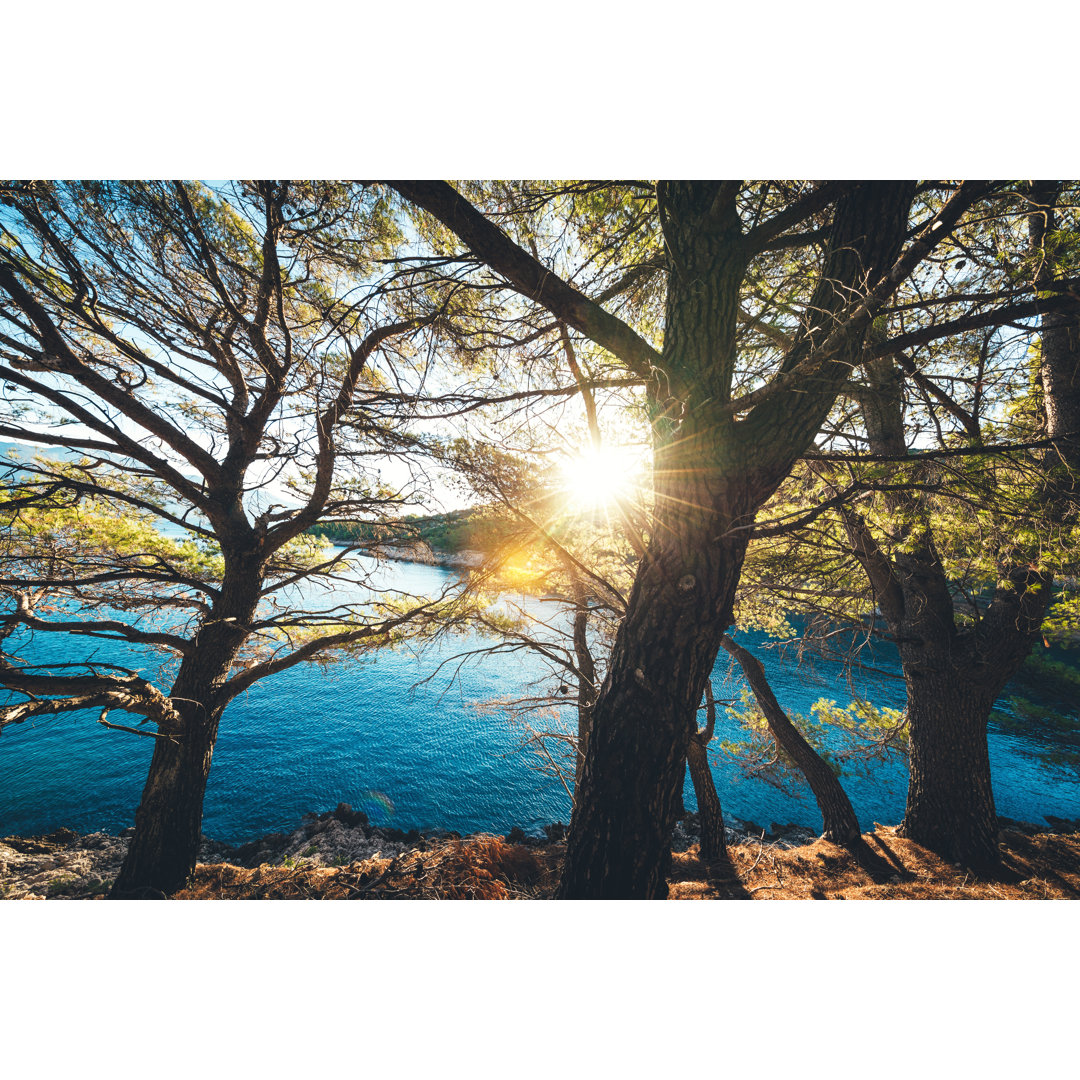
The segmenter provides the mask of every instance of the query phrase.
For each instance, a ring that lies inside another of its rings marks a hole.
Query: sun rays
[[[559,478],[568,509],[580,512],[604,511],[630,498],[640,486],[641,460],[632,449],[615,445],[604,445],[599,447],[590,446],[568,458],[559,466]]]

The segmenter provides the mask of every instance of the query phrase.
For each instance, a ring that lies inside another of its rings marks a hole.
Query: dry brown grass
[[[710,879],[694,848],[673,856],[670,897],[676,899],[1080,899],[1080,834],[1040,834],[1033,836],[1010,830],[1000,834],[1004,873],[1001,880],[981,880],[968,871],[946,862],[921,846],[896,835],[894,828],[878,826],[874,833],[863,834],[868,848],[886,872],[871,873],[847,850],[822,839],[792,850],[754,842],[730,849],[732,874],[719,867]]]
[[[730,866],[707,871],[695,847],[673,855],[670,894],[671,899],[1042,899],[1080,898],[1080,834],[1027,834],[1008,830],[1000,837],[1005,871],[1001,880],[983,880],[944,861],[918,845],[895,835],[895,829],[880,826],[863,837],[878,863],[872,874],[848,851],[822,839],[800,848],[786,849],[765,843],[751,842],[730,848]],[[191,886],[175,895],[175,899],[546,899],[553,895],[565,849],[563,844],[527,848],[490,835],[437,843],[425,851],[414,850],[390,859],[376,858],[339,868],[308,865],[247,869],[225,864],[199,865]]]
[[[251,870],[226,864],[198,865],[191,885],[173,896],[177,899],[520,899],[542,898],[552,895],[563,849],[525,847],[494,836],[478,836],[431,845],[428,850],[413,850],[391,858],[374,858],[339,868],[300,864],[291,868],[264,865]]]

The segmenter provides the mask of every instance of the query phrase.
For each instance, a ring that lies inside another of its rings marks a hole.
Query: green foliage
[[[826,724],[845,733],[862,744],[867,753],[873,756],[883,757],[891,750],[907,752],[907,730],[905,712],[888,707],[879,707],[865,701],[852,702],[846,707],[839,707],[835,701],[821,698],[810,708],[819,724]]]
[[[48,896],[53,899],[63,896],[71,896],[84,891],[80,887],[80,879],[73,875],[60,875],[49,880],[46,887]],[[91,891],[96,891],[93,887],[91,882]]]
[[[788,712],[788,718],[837,777],[868,772],[872,764],[907,752],[906,720],[902,711],[857,700],[842,708],[833,700],[821,698],[812,705],[810,717]],[[737,763],[744,775],[761,778],[784,790],[805,786],[805,778],[796,763],[773,739],[766,720],[749,689],[741,689],[738,705],[726,706],[726,713],[741,727],[743,738],[718,740],[719,749]]]
[[[219,545],[202,536],[170,537],[161,533],[151,512],[90,495],[78,499],[40,499],[38,505],[17,506],[19,499],[36,497],[35,488],[26,481],[0,486],[0,500],[16,508],[0,512],[0,568],[9,579],[49,583],[32,590],[33,608],[42,615],[73,603],[86,611],[103,606],[115,611],[178,612],[177,623],[202,608],[204,592],[219,585],[225,572]],[[56,472],[72,477],[85,463],[57,467]],[[298,556],[311,546],[310,538],[295,548]],[[119,477],[113,487],[122,490]]]

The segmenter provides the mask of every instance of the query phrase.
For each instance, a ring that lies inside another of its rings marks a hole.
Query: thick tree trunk
[[[838,779],[826,762],[815,750],[792,723],[772,692],[761,663],[754,655],[725,635],[722,645],[739,663],[777,744],[798,767],[811,787],[823,819],[823,838],[846,847],[861,838],[859,824],[851,804]]]
[[[670,857],[670,831],[698,706],[731,614],[753,515],[778,486],[819,427],[861,346],[861,333],[853,333],[846,347],[821,365],[801,390],[737,425],[734,418],[716,413],[731,397],[739,291],[745,265],[733,190],[726,185],[674,182],[658,188],[658,206],[671,259],[661,374],[652,389],[655,511],[652,538],[638,570],[606,678],[593,708],[591,736],[572,817],[559,897],[569,899],[665,898]],[[833,313],[896,257],[906,225],[910,185],[855,186],[838,206],[824,274],[811,299],[809,336],[786,357],[785,366],[793,369],[808,354],[811,334],[825,330]]]
[[[908,717],[910,732],[910,774],[906,814],[899,832],[947,859],[983,873],[991,873],[998,867],[997,826],[985,725],[992,705],[982,690],[955,678],[940,676],[908,680]]]
[[[178,742],[159,740],[156,744],[142,798],[135,815],[135,832],[126,857],[111,893],[112,899],[146,899],[163,898],[183,887],[194,870],[200,841],[204,796],[220,717],[215,714],[204,720],[194,714],[203,710],[189,704],[185,709],[189,721]]]
[[[730,421],[719,431],[704,414],[689,415],[685,405],[706,396],[722,401],[730,386],[742,256],[737,244],[739,224],[733,201],[717,206],[717,188],[712,185],[673,184],[667,190],[663,210],[669,242],[678,253],[667,296],[664,388],[654,393],[656,519],[650,543],[642,559],[612,653],[608,674],[593,707],[592,729],[571,824],[560,894],[564,898],[664,898],[670,858],[670,839],[697,710],[730,613],[747,542],[719,540],[732,523],[731,505],[744,512],[748,492],[733,492],[729,477],[739,475],[729,443]]]
[[[665,880],[670,862],[670,833],[698,702],[715,660],[718,642],[730,619],[730,609],[718,611],[713,597],[734,594],[743,552],[706,544],[704,535],[700,543],[683,549],[696,552],[695,565],[672,566],[655,552],[640,569],[600,698],[594,707],[592,728],[580,791],[573,814],[561,894],[568,898],[650,898],[666,895]]]

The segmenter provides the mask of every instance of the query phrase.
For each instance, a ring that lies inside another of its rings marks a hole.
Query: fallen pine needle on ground
[[[867,845],[893,871],[885,881],[876,881],[847,850],[822,839],[795,849],[754,842],[729,847],[730,867],[706,868],[696,846],[673,854],[669,899],[1047,899],[1080,898],[1080,835],[1002,833],[1004,880],[980,880],[883,826],[864,836]],[[563,842],[537,848],[511,844],[498,837],[476,837],[452,841],[392,859],[374,859],[343,868],[264,867],[248,870],[227,865],[199,866],[192,884],[175,899],[243,898],[404,899],[546,899],[554,894],[565,849]]]
[[[672,854],[669,899],[1080,899],[1080,832],[1046,832],[1006,828],[999,835],[1003,872],[993,879],[980,878],[896,834],[895,828],[880,825],[865,835],[862,859],[822,838],[796,847],[754,839],[728,846],[728,862],[706,867],[696,844]],[[199,863],[188,886],[171,897],[178,900],[265,899],[411,900],[416,899],[551,899],[555,892],[565,851],[565,842],[521,844],[496,836],[480,835],[432,841],[385,857],[379,854],[338,866],[299,858],[282,865],[239,866],[227,861]],[[85,854],[75,833],[61,830],[49,837],[0,839],[0,895],[6,898],[101,899],[108,893],[108,879],[79,880],[72,872]]]

